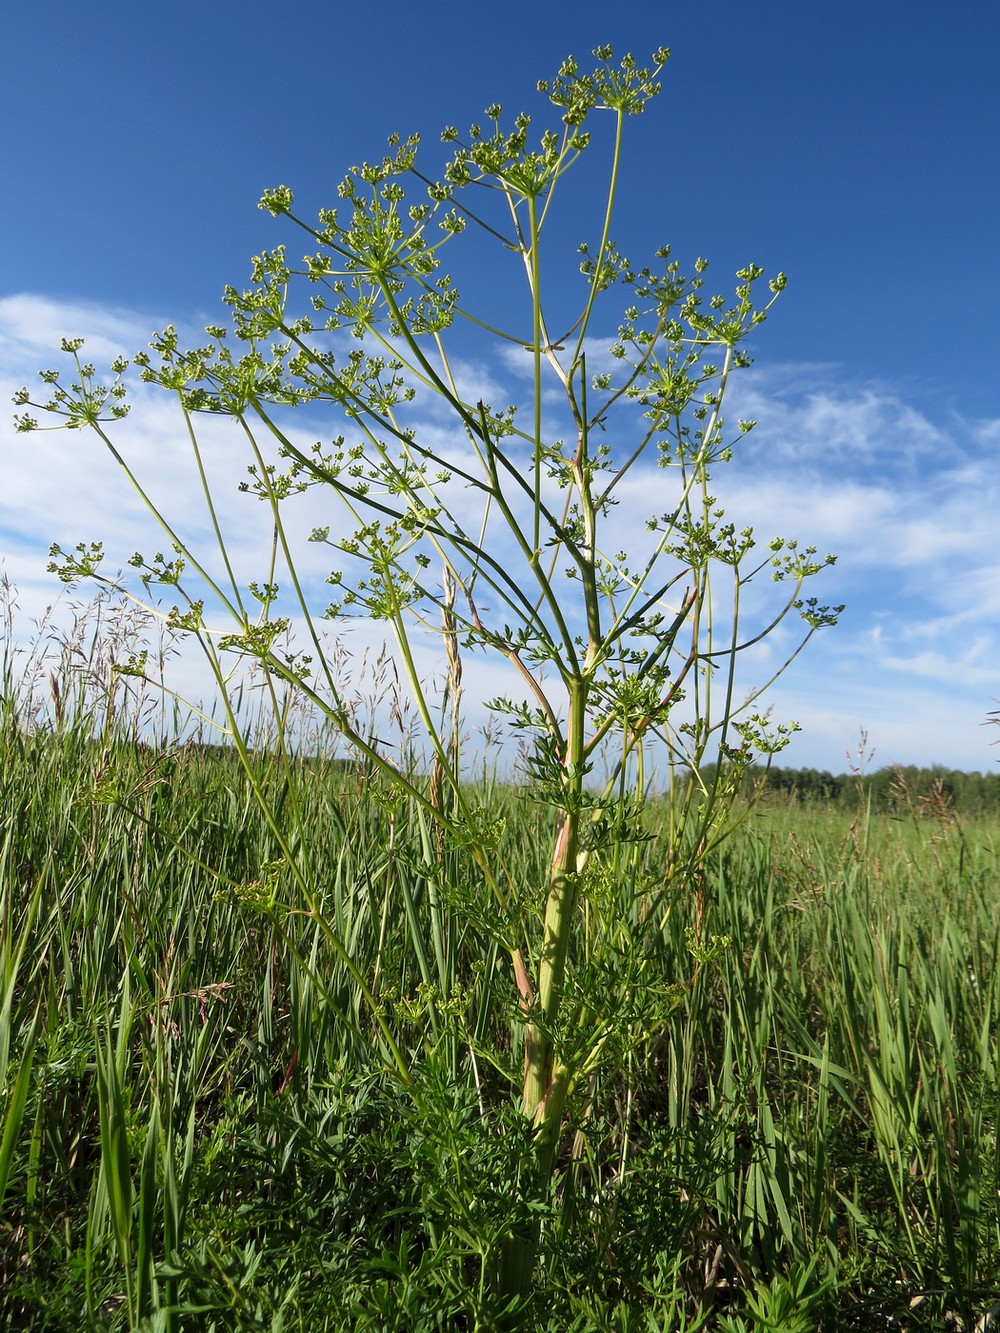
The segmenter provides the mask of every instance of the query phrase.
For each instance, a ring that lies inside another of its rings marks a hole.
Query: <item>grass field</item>
[[[781,804],[758,806],[692,885],[661,852],[670,803],[648,802],[645,832],[593,870],[579,911],[590,915],[576,966],[578,1005],[591,1032],[590,1062],[550,1190],[529,1205],[542,1237],[531,1302],[518,1313],[499,1311],[491,1282],[504,1237],[525,1224],[526,1121],[516,1112],[518,1007],[499,917],[465,848],[436,836],[423,813],[360,768],[257,752],[250,773],[218,748],[141,746],[81,707],[62,709],[59,726],[34,724],[10,682],[0,721],[0,1132],[0,1321],[20,1329],[391,1330],[525,1328],[559,1330],[823,1330],[966,1326],[1000,1297],[997,1139],[1000,892],[996,826],[922,808],[897,819]],[[484,829],[529,885],[544,883],[547,812],[516,789],[486,782],[479,795]]]

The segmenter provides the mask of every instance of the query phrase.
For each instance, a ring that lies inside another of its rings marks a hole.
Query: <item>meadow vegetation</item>
[[[146,705],[122,687],[108,712],[109,651],[93,638],[47,671],[5,682],[0,740],[0,810],[3,1267],[0,1300],[5,1327],[38,1329],[333,1330],[498,1329],[508,1324],[490,1274],[520,1213],[530,1125],[516,1107],[520,1015],[491,925],[489,888],[461,848],[438,846],[422,806],[385,787],[374,770],[321,756],[295,761],[253,742],[249,768],[221,746],[141,741]],[[604,865],[587,898],[586,960],[617,1012],[587,1070],[588,1097],[568,1126],[546,1194],[536,1199],[542,1243],[520,1326],[540,1330],[782,1330],[942,1328],[946,1309],[970,1321],[996,1294],[999,1252],[997,1124],[1000,894],[996,822],[948,815],[926,820],[767,798],[705,863],[698,893],[670,875],[672,801],[647,802],[643,840]],[[504,853],[540,877],[555,815],[515,785],[480,786]],[[259,797],[278,813],[290,808],[325,876],[320,915],[302,893]],[[407,1062],[405,1080],[382,1057],[386,1026]],[[38,695],[56,690],[59,722]],[[650,991],[664,1020],[649,1031]]]

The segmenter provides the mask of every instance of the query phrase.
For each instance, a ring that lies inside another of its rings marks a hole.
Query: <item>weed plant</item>
[[[208,326],[204,345],[185,350],[171,327],[135,358],[144,382],[172,395],[195,459],[213,551],[198,548],[146,490],[112,433],[129,409],[126,359],[116,359],[107,388],[71,338],[72,379],[43,370],[50,398],[36,405],[25,388],[16,402],[98,435],[169,540],[171,552],[129,559],[146,594],[157,584],[177,595],[165,626],[196,639],[219,684],[221,730],[237,752],[276,841],[261,895],[285,921],[303,912],[346,967],[354,989],[337,997],[356,1047],[376,1049],[405,1097],[414,1095],[432,1050],[456,1079],[463,1058],[495,1066],[530,1128],[509,1211],[483,1264],[485,1286],[512,1312],[531,1298],[559,1158],[575,1123],[592,1115],[592,1088],[669,1019],[691,964],[661,979],[650,950],[676,886],[693,886],[703,911],[707,860],[729,833],[740,771],[784,747],[793,725],[772,725],[757,703],[770,682],[741,683],[743,657],[789,618],[804,622],[790,657],[838,614],[802,588],[834,558],[776,536],[761,555],[752,530],[727,520],[712,492],[712,469],[727,462],[755,423],[727,424],[722,410],[732,376],[751,363],[745,346],[786,283],[751,263],[738,271],[734,296],[704,293],[707,260],[697,259],[689,277],[663,245],[650,266],[634,266],[612,240],[626,125],[659,93],[665,47],[644,67],[601,46],[591,74],[570,58],[540,87],[556,120],[537,133],[527,112],[507,119],[496,104],[465,134],[445,128],[446,160],[430,179],[417,164],[419,138],[393,136],[383,161],[351,168],[314,226],[296,215],[290,188],[268,189],[260,206],[317,246],[294,270],[282,245],[255,258],[250,290],[227,289],[228,323]],[[429,1034],[415,1052],[403,1012],[383,998],[383,957],[368,958],[353,910],[328,912],[327,834],[315,839],[295,777],[288,701],[297,699],[335,730],[365,767],[386,819],[373,891],[401,898],[421,977],[415,1003]],[[462,657],[480,652],[506,661],[517,687],[491,704],[525,740],[526,790],[540,806],[544,858],[529,865],[492,811],[476,802],[461,738]],[[360,614],[385,624],[432,769],[425,780],[405,750],[394,757],[347,703],[317,621]],[[246,583],[230,548],[197,423],[200,413],[228,419],[248,451],[245,490],[268,507],[274,535],[257,576]],[[441,261],[470,230],[496,248],[523,284],[523,303],[509,324],[465,298]],[[691,774],[660,843],[668,868],[659,894],[640,910],[638,888],[645,874],[641,812],[650,746]],[[551,231],[570,173],[593,160],[594,123],[608,170],[584,183],[590,237],[571,257],[576,296],[547,298]],[[238,718],[233,659],[256,662],[271,702],[282,780],[261,772]],[[325,580],[336,592],[324,612],[298,555],[293,505],[304,490],[319,490],[328,520],[310,534],[339,561]],[[472,339],[485,337],[524,369],[526,391],[494,406],[462,370]],[[612,520],[621,495],[635,483],[649,485],[659,509],[624,551]],[[416,668],[415,635],[437,628],[448,664],[441,707]],[[103,544],[81,542],[69,553],[54,544],[52,569],[67,583],[103,575]],[[506,967],[509,1044],[501,1055],[482,1044],[496,1021],[493,974],[499,956]],[[290,422],[292,408],[342,432],[309,448]],[[464,1003],[472,964],[491,980],[473,1015]],[[141,653],[118,665],[120,673],[146,680],[148,661]],[[286,637],[294,613],[310,649],[290,648]],[[606,304],[621,293],[608,345]],[[433,422],[443,413],[450,424],[442,444]],[[595,792],[590,784],[600,759],[608,769]],[[25,411],[17,429],[39,427]]]
[[[229,321],[186,352],[171,328],[135,359],[145,382],[173,395],[196,463],[213,551],[199,551],[146,491],[113,436],[128,407],[123,358],[106,388],[71,339],[72,378],[45,370],[48,402],[16,401],[97,433],[166,535],[170,551],[129,561],[140,585],[171,590],[165,630],[195,639],[218,682],[218,746],[152,744],[120,704],[124,682],[157,682],[147,649],[119,652],[107,682],[62,663],[47,726],[32,681],[9,675],[4,698],[2,1065],[6,1095],[0,1175],[11,1217],[7,1291],[12,1317],[37,1327],[218,1328],[786,1330],[831,1325],[847,1291],[930,1288],[967,1314],[995,1259],[995,981],[975,927],[996,915],[979,859],[942,824],[934,865],[964,909],[895,910],[868,818],[823,873],[763,839],[739,797],[744,773],[785,746],[792,724],[772,725],[759,701],[770,681],[743,688],[745,654],[789,618],[803,622],[791,655],[838,614],[803,589],[833,559],[778,536],[765,550],[717,506],[711,479],[754,424],[725,425],[724,398],[784,280],[747,264],[731,297],[706,294],[703,259],[688,278],[665,246],[651,267],[633,266],[611,240],[624,132],[657,93],[665,49],[645,68],[602,47],[590,75],[569,59],[542,88],[559,119],[532,139],[527,114],[443,133],[450,158],[431,179],[417,165],[417,139],[394,139],[384,160],[351,169],[315,226],[298,218],[287,187],[267,191],[261,205],[315,247],[295,271],[281,246],[256,258],[250,290],[228,289]],[[385,741],[340,674],[318,626],[324,615],[381,620],[395,641],[382,666],[394,717],[417,727],[430,764]],[[505,660],[519,685],[493,707],[524,740],[525,780],[510,789],[470,766],[460,714],[464,658],[481,653]],[[273,520],[273,541],[249,583],[228,546],[197,423],[207,413],[228,420],[247,446],[248,490]],[[608,125],[608,170],[574,268],[580,296],[574,311],[546,302],[549,237],[565,174],[593,158],[592,120]],[[525,308],[505,330],[462,298],[440,255],[471,228],[524,278]],[[505,347],[527,371],[524,400],[496,407],[464,383],[462,326]],[[336,552],[325,613],[299,562],[291,504],[316,487],[331,518],[310,539]],[[615,551],[613,512],[628,478],[655,485],[658,507],[632,551]],[[92,577],[155,613],[125,581],[101,573],[102,544],[81,542],[51,566],[66,583]],[[436,630],[448,665],[443,701],[419,677],[413,635]],[[292,408],[333,417],[342,434],[308,449],[290,424]],[[649,752],[664,754],[673,779],[661,804],[646,801]],[[233,667],[250,662],[268,708],[249,718]],[[624,296],[605,353],[595,350],[608,295]],[[427,424],[444,411],[453,433],[444,446]],[[288,640],[293,615],[310,651]]]

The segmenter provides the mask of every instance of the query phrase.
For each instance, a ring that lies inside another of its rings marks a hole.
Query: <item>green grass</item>
[[[0,1309],[5,1327],[45,1330],[470,1329],[634,1330],[876,1328],[926,1292],[908,1327],[939,1327],[946,1308],[970,1319],[1000,1288],[997,1121],[1000,895],[994,826],[983,822],[829,814],[822,809],[760,808],[713,859],[700,894],[670,875],[656,835],[667,806],[648,806],[649,841],[629,844],[594,872],[580,910],[592,914],[573,976],[593,1035],[614,1006],[551,1191],[525,1216],[526,1123],[511,1100],[519,1009],[491,903],[465,847],[439,844],[420,810],[384,791],[360,768],[257,756],[252,781],[230,755],[203,747],[152,750],[92,728],[83,712],[55,727],[29,726],[13,693],[0,717],[0,1190]],[[497,783],[480,793],[503,856],[525,864],[525,883],[543,883],[546,813]],[[498,1310],[491,1280],[506,1235],[538,1222],[543,1234],[532,1302],[518,1314]]]

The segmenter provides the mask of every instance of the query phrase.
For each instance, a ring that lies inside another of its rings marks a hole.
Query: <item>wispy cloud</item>
[[[30,294],[17,294],[0,298],[0,354],[3,358],[3,372],[8,373],[18,370],[32,373],[39,368],[35,363],[39,355],[47,358],[45,365],[52,363],[62,339],[86,335],[88,351],[95,358],[110,360],[119,355],[129,355],[146,342],[151,331],[149,323],[134,312],[84,303],[62,303]]]

